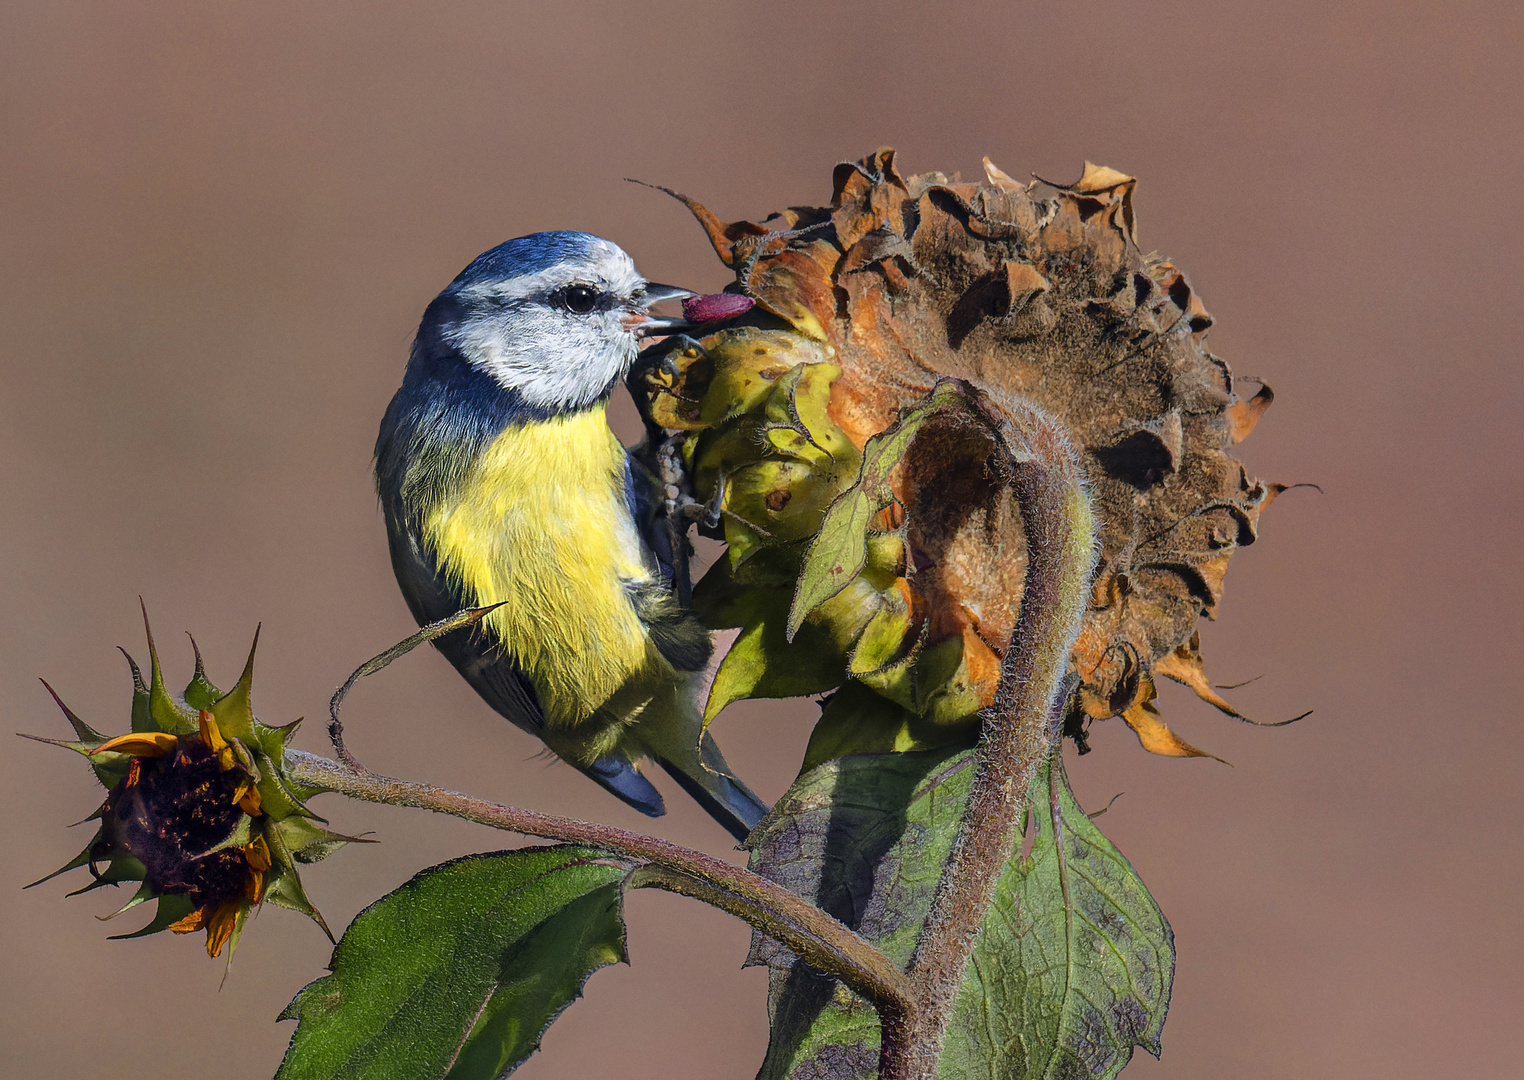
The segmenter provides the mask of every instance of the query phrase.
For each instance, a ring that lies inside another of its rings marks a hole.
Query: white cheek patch
[[[528,306],[494,316],[473,318],[460,326],[451,338],[470,364],[490,374],[498,384],[517,393],[532,407],[554,410],[572,410],[586,407],[598,400],[635,360],[639,349],[634,335],[623,328],[618,311],[592,318],[560,315],[542,308]]]
[[[639,350],[636,336],[624,323],[627,313],[622,305],[590,315],[576,315],[544,304],[544,296],[568,285],[586,283],[616,297],[631,298],[645,283],[629,256],[615,244],[599,239],[589,245],[586,257],[506,280],[480,283],[461,290],[458,295],[472,314],[450,330],[449,339],[472,366],[489,373],[499,385],[520,395],[532,407],[553,410],[583,409],[601,398],[635,361]]]

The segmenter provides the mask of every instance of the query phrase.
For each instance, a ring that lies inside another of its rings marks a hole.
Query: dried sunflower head
[[[41,881],[79,867],[88,868],[93,880],[77,892],[137,881],[137,891],[115,915],[157,898],[156,917],[144,928],[122,937],[140,937],[167,929],[182,934],[204,929],[210,957],[235,946],[251,911],[265,901],[303,912],[329,931],[304,892],[295,864],[315,862],[355,839],[328,831],[302,801],[306,794],[291,785],[284,768],[285,747],[299,722],[275,729],[256,720],[250,707],[254,650],[236,686],[224,695],[207,679],[198,649],[194,676],[182,695],[166,689],[151,631],[149,635],[150,678],[146,681],[129,655],[134,687],[130,733],[107,739],[78,717],[53,694],[76,733],[76,741],[40,740],[73,749],[86,757],[109,795],[91,817],[101,822],[93,839],[73,860]]]
[[[1254,541],[1259,515],[1283,487],[1253,480],[1228,449],[1248,435],[1273,397],[1267,386],[1242,399],[1227,363],[1205,348],[1211,317],[1178,267],[1137,247],[1132,177],[1088,163],[1076,184],[1018,183],[988,162],[979,183],[933,173],[903,178],[889,149],[836,167],[830,206],[796,207],[758,222],[725,222],[683,195],[743,293],[758,304],[745,318],[679,351],[647,386],[653,420],[680,432],[696,499],[715,508],[729,553],[695,588],[695,606],[712,626],[742,630],[720,668],[707,709],[710,718],[733,699],[831,692],[805,765],[854,750],[906,749],[977,737],[978,711],[990,703],[1021,602],[1027,557],[1020,516],[992,461],[992,437],[936,395],[1027,399],[1066,424],[1083,455],[1102,532],[1091,603],[1070,659],[1077,681],[1065,729],[1083,749],[1089,720],[1123,716],[1150,751],[1186,757],[1203,753],[1174,737],[1153,708],[1155,675],[1173,678],[1236,717],[1205,677],[1196,629],[1200,616],[1214,617],[1232,552]],[[844,537],[848,556],[824,565],[825,583],[800,578],[807,554]]]

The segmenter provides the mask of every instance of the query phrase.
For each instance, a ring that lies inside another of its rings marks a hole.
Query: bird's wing
[[[467,632],[455,631],[433,642],[488,704],[517,727],[539,737],[544,727],[544,717],[531,683],[513,661],[492,647],[479,626]],[[443,619],[470,605],[450,584],[430,553],[424,550],[414,533],[388,513],[388,532],[394,571],[403,595],[420,626]]]
[[[542,738],[544,716],[531,682],[513,660],[492,645],[479,626],[468,630],[458,630],[436,639],[433,643],[490,706],[517,727]],[[433,558],[398,517],[389,512],[386,516],[394,571],[403,595],[420,626],[444,618],[469,605],[451,586]],[[663,816],[666,807],[660,794],[631,762],[612,754],[587,765],[567,762],[635,809],[652,817]]]
[[[630,598],[659,652],[683,675],[677,690],[629,730],[631,736],[720,824],[742,841],[770,808],[731,771],[712,735],[705,729],[699,704],[704,678],[699,674],[706,666],[713,650],[709,632],[689,609],[688,543],[685,532],[672,527],[662,485],[638,459],[627,452],[626,498],[646,550],[660,572],[659,579],[628,588]]]

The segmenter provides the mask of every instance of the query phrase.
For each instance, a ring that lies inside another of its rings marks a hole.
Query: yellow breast
[[[646,633],[628,598],[624,583],[651,577],[626,500],[625,452],[608,428],[602,405],[590,410],[505,430],[483,453],[455,499],[437,507],[424,520],[424,536],[452,583],[474,604],[505,603],[488,617],[487,629],[530,677],[551,725],[576,725],[585,720],[647,662]]]

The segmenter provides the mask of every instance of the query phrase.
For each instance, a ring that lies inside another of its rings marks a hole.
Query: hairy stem
[[[605,849],[645,864],[632,878],[631,886],[657,888],[696,898],[738,917],[788,946],[807,962],[835,976],[874,1004],[887,1026],[902,1027],[911,1005],[906,995],[904,973],[877,948],[798,895],[750,871],[707,854],[655,838],[610,827],[506,806],[426,784],[376,775],[318,755],[290,749],[285,760],[296,784],[367,801],[421,808],[521,834]]]
[[[1064,690],[1068,658],[1086,603],[1088,580],[1094,564],[1094,521],[1075,452],[1058,423],[1030,404],[997,402],[986,397],[980,404],[1004,444],[1012,489],[1018,503],[1027,540],[1028,563],[1020,616],[1004,659],[996,698],[985,717],[978,770],[960,828],[906,974],[911,1005],[902,1024],[884,1023],[880,1062],[880,1080],[930,1080],[935,1077],[948,1021],[977,935],[1009,857],[1030,781],[1056,745],[1057,728],[1052,718]]]

